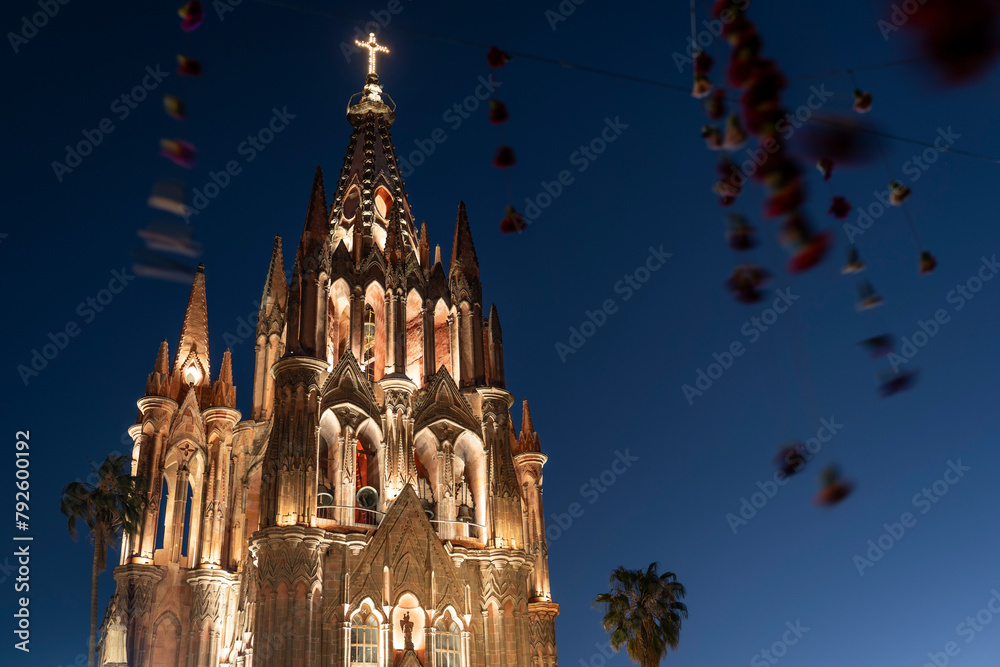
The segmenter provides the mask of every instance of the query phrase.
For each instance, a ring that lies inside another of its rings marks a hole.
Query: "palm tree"
[[[686,592],[684,586],[677,581],[674,573],[657,574],[658,563],[654,562],[646,569],[629,570],[620,565],[610,575],[610,592],[597,595],[594,600],[594,606],[604,606],[603,628],[610,633],[610,646],[617,652],[624,646],[630,659],[642,667],[657,667],[670,648],[676,650],[679,641],[682,619],[688,617],[687,607],[681,602]]]
[[[96,483],[72,482],[64,488],[61,501],[61,510],[68,518],[68,528],[73,539],[77,537],[76,520],[84,522],[90,530],[94,551],[91,586],[91,604],[88,667],[94,667],[98,611],[98,576],[105,568],[107,551],[114,545],[119,534],[123,533],[131,538],[135,535],[147,502],[145,480],[131,475],[131,458],[111,453],[95,472]]]

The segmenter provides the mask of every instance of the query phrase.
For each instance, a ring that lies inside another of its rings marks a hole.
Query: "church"
[[[206,277],[202,265],[195,276],[175,351],[162,342],[131,428],[133,473],[149,481],[148,504],[138,533],[123,542],[115,589],[101,629],[100,665],[140,667],[557,667],[554,621],[560,608],[551,597],[542,498],[544,455],[525,400],[518,430],[510,417],[514,399],[505,386],[502,332],[496,306],[484,307],[478,261],[465,206],[459,202],[449,263],[430,243],[426,222],[416,228],[390,135],[396,106],[380,86],[374,59],[383,48],[370,35],[368,75],[362,92],[349,99],[346,115],[352,130],[330,205],[322,172],[317,167],[288,282],[280,237],[275,238],[257,320],[252,397],[248,419],[238,410],[230,351],[215,368],[210,365]]]

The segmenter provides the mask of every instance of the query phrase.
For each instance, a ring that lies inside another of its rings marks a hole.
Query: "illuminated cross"
[[[376,54],[378,52],[390,53],[386,47],[377,44],[374,33],[370,33],[368,42],[361,42],[357,40],[356,41],[357,46],[368,49],[370,53],[369,58],[369,74],[375,74]]]

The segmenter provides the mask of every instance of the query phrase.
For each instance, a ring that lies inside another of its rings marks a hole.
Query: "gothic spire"
[[[322,242],[326,239],[328,232],[329,211],[326,198],[321,167],[317,166],[315,172],[304,228],[299,247],[300,255],[314,241]]]
[[[208,382],[210,372],[209,355],[209,336],[207,314],[207,300],[205,283],[204,264],[199,264],[193,283],[183,321],[178,349],[174,364],[174,371],[182,373],[189,384],[191,378],[197,376],[195,383]],[[195,375],[189,376],[189,370]]]
[[[281,235],[276,235],[273,246],[271,259],[261,301],[261,308],[271,305],[277,305],[283,309],[287,295],[287,288],[284,271],[281,239]]]
[[[529,452],[540,452],[540,441],[539,436],[534,430],[528,400],[524,399],[523,404],[522,423],[522,427],[518,443],[518,453]]]
[[[165,338],[160,344],[153,371],[148,375],[146,387],[146,395],[151,396],[155,395],[166,396],[170,394],[170,376],[168,343]]]
[[[478,260],[473,241],[464,201],[460,201],[457,216],[451,263],[449,267],[449,273],[455,270],[457,260],[466,275],[478,277],[479,273]]]

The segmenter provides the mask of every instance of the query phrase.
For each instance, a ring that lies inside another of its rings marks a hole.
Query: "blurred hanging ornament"
[[[890,196],[889,200],[892,205],[899,206],[907,200],[911,194],[911,190],[906,186],[896,181],[892,181],[889,185]]]
[[[160,143],[161,149],[160,155],[169,159],[178,165],[187,168],[192,168],[197,160],[197,152],[193,145],[185,141],[177,139],[178,140],[161,139]]]
[[[771,192],[765,204],[764,216],[771,218],[785,216],[798,210],[805,201],[805,188],[801,179],[794,179],[778,189]]]
[[[822,158],[817,161],[816,166],[822,175],[824,181],[828,181],[831,179],[834,167],[834,161],[828,158]]]
[[[524,217],[512,207],[508,206],[506,210],[504,219],[500,222],[500,228],[503,233],[520,233],[526,228],[528,224]]]
[[[691,95],[697,99],[703,99],[709,96],[712,92],[713,86],[707,76],[700,74],[695,74]]]
[[[181,28],[186,32],[190,32],[196,29],[201,25],[204,18],[204,12],[201,3],[197,0],[193,0],[179,9],[178,14],[182,19]]]
[[[857,304],[857,310],[862,311],[877,307],[883,304],[884,300],[875,291],[870,282],[864,281],[859,287],[858,291],[859,295],[859,300]]]
[[[908,21],[902,23],[904,30],[918,30],[923,59],[929,59],[943,77],[945,83],[956,84],[968,81],[989,70],[1000,54],[1000,32],[997,27],[1000,8],[994,0],[920,0],[919,10],[908,14]],[[883,35],[894,26],[887,23]]]
[[[829,213],[838,219],[845,219],[849,214],[852,208],[849,202],[842,196],[835,196],[833,198]]]
[[[865,264],[860,258],[859,254],[855,246],[851,245],[848,251],[847,261],[841,271],[842,274],[852,274],[862,272],[865,268]]]
[[[805,449],[801,442],[792,442],[781,446],[774,460],[780,471],[787,477],[795,474],[803,469],[807,462],[804,453]]]
[[[893,338],[887,334],[875,336],[862,341],[858,344],[870,352],[871,358],[876,359],[891,354],[894,348]]]
[[[721,150],[723,147],[723,138],[718,128],[711,125],[704,125],[702,128],[701,135],[705,142],[707,147],[711,150]]]
[[[832,233],[824,231],[812,235],[806,242],[794,249],[788,265],[788,270],[792,273],[800,273],[810,269],[822,262],[828,252],[833,240]]]
[[[725,91],[721,89],[715,89],[705,102],[705,110],[709,117],[714,120],[719,120],[725,117],[727,108],[725,97]]]
[[[727,242],[730,248],[737,251],[745,251],[753,248],[757,246],[756,229],[750,225],[744,216],[735,214],[730,214],[726,216],[727,223],[726,234]]]
[[[508,146],[501,146],[498,150],[493,161],[494,166],[500,168],[507,168],[516,164],[516,160],[514,154],[513,149]]]
[[[870,92],[863,92],[857,89],[855,89],[853,94],[854,98],[853,108],[855,112],[862,114],[868,113],[872,109],[873,99]]]
[[[168,115],[177,120],[184,120],[187,114],[185,105],[177,98],[171,95],[165,95],[163,101],[164,109]]]
[[[502,68],[506,63],[511,61],[511,57],[505,52],[501,50],[498,47],[494,46],[490,48],[487,54],[487,59],[489,67],[494,68]]]
[[[747,135],[744,129],[741,127],[738,114],[731,114],[726,122],[725,133],[723,141],[723,148],[730,150],[735,150],[740,148],[747,143]]]
[[[181,55],[177,55],[178,66],[177,73],[182,76],[197,77],[201,76],[203,71],[201,63],[196,60]]]
[[[906,390],[912,388],[916,381],[917,375],[917,371],[900,371],[899,370],[882,372],[879,376],[879,392],[882,397],[889,397]]]
[[[492,124],[504,124],[509,118],[508,112],[506,106],[501,102],[495,99],[490,99],[489,119]]]
[[[929,251],[922,251],[920,255],[920,261],[919,270],[921,274],[928,274],[934,271],[937,266],[937,261]]]
[[[814,503],[821,506],[828,507],[834,506],[848,497],[854,488],[854,483],[848,480],[843,479],[839,470],[836,465],[831,464],[824,469],[820,476],[820,490],[814,498]]]
[[[767,282],[770,277],[769,273],[757,265],[751,264],[745,264],[736,267],[726,284],[738,301],[749,304],[759,302],[763,296],[760,290]]]

